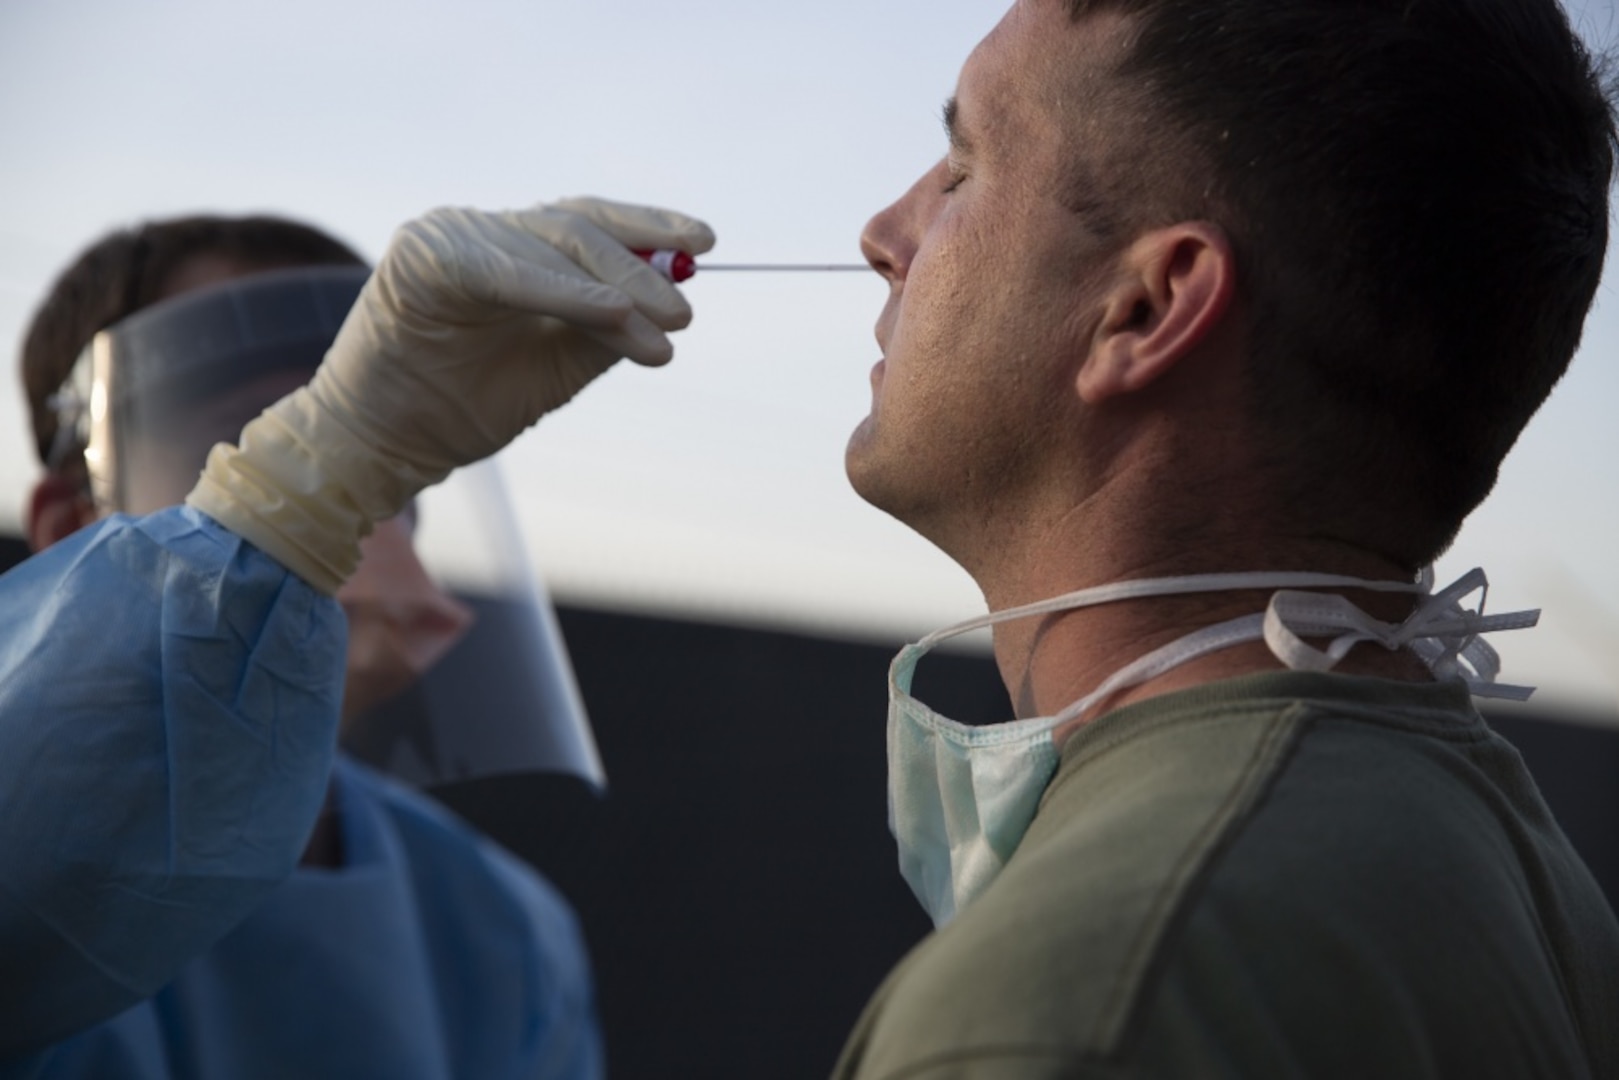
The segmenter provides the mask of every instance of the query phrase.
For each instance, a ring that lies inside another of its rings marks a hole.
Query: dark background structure
[[[570,780],[505,777],[459,785],[440,793],[446,803],[553,878],[578,910],[595,964],[611,1076],[618,1078],[790,1079],[827,1076],[844,1037],[885,973],[930,927],[898,874],[893,842],[886,829],[885,672],[897,645],[840,642],[798,635],[564,607],[558,614],[611,783],[605,798]],[[1619,731],[1554,717],[1491,716],[1491,722],[1524,756],[1559,820],[1613,901],[1619,894]],[[945,653],[928,659],[919,676],[918,693],[942,711],[971,721],[1005,718],[1008,704],[990,659]],[[0,568],[23,554],[20,543],[0,541]]]

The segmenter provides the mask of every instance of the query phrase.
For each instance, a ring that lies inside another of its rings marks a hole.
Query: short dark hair
[[[1065,0],[1076,21],[1106,11],[1130,16],[1129,44],[1113,72],[1123,100],[1174,131],[1137,185],[1186,216],[1211,217],[1232,236],[1252,364],[1252,422],[1271,449],[1266,465],[1277,500],[1310,529],[1358,540],[1412,568],[1435,559],[1494,484],[1500,462],[1571,360],[1600,277],[1607,241],[1616,124],[1604,70],[1577,38],[1556,0]]]
[[[134,228],[114,230],[90,246],[57,278],[31,320],[23,340],[20,363],[39,458],[46,462],[56,436],[57,419],[48,399],[64,384],[84,346],[100,331],[164,297],[171,275],[191,258],[216,255],[247,267],[266,270],[307,265],[367,265],[349,246],[314,227],[273,216],[228,216],[199,215],[149,222]]]

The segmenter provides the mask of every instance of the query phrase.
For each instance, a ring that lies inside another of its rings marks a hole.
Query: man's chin
[[[875,503],[869,491],[875,471],[876,447],[875,415],[867,415],[855,428],[848,439],[845,452],[845,472],[851,486],[857,494],[867,501]]]
[[[854,492],[873,507],[894,517],[902,523],[914,527],[907,513],[908,501],[903,486],[903,472],[894,468],[893,454],[886,453],[880,441],[874,416],[869,416],[856,427],[849,440],[845,455],[845,473]]]

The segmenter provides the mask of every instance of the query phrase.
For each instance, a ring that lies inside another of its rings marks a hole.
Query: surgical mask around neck
[[[1482,613],[1488,580],[1477,568],[1441,592],[1433,594],[1431,570],[1415,582],[1370,581],[1335,575],[1291,572],[1211,574],[1129,581],[1095,587],[975,618],[931,634],[899,651],[889,670],[888,736],[890,826],[898,842],[901,873],[937,926],[943,926],[987,888],[1021,842],[1059,760],[1052,732],[1118,693],[1151,680],[1207,653],[1263,639],[1277,658],[1291,670],[1330,671],[1357,643],[1376,642],[1391,650],[1410,648],[1438,678],[1464,680],[1475,695],[1524,700],[1532,689],[1495,683],[1500,658],[1478,634],[1534,626],[1539,610],[1487,616]],[[1007,621],[1139,598],[1274,588],[1265,611],[1208,626],[1170,642],[1114,672],[1089,693],[1054,715],[972,727],[941,716],[910,695],[919,659],[944,640]],[[1420,596],[1412,615],[1397,625],[1374,619],[1342,596],[1297,589],[1350,588]],[[1475,591],[1481,593],[1477,609],[1464,609],[1460,602]],[[1311,647],[1304,638],[1331,637],[1325,648]]]

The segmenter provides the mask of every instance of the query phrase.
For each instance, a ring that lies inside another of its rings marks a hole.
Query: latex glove
[[[374,523],[397,515],[417,493],[457,467],[491,455],[549,411],[558,407],[621,357],[656,367],[673,356],[667,332],[687,326],[692,312],[678,290],[630,250],[670,248],[701,254],[713,246],[713,232],[701,221],[670,211],[588,199],[572,199],[523,211],[491,213],[462,209],[439,209],[400,228],[311,382],[246,425],[238,447],[216,445],[188,501],[322,590],[332,594],[357,567],[360,540]]]

